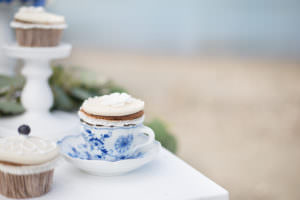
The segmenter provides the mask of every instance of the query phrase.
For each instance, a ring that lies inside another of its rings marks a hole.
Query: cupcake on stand
[[[3,47],[5,56],[20,59],[24,61],[24,66],[21,73],[26,77],[26,84],[21,95],[21,102],[27,112],[19,116],[0,119],[0,125],[1,136],[13,134],[17,124],[25,123],[31,125],[33,134],[37,135],[42,134],[47,137],[52,138],[57,138],[63,134],[76,129],[76,123],[72,123],[77,119],[73,115],[62,112],[49,113],[53,103],[53,96],[51,88],[49,87],[48,80],[52,73],[50,65],[50,60],[64,58],[69,56],[72,48],[70,44],[60,43],[61,36],[67,25],[63,16],[46,12],[42,7],[22,7],[15,15],[13,20],[10,25],[15,30],[16,34],[17,44],[8,45]]]
[[[17,41],[20,46],[31,47],[47,47],[58,46],[62,35],[63,30],[67,27],[64,16],[52,14],[45,11],[43,7],[23,7],[15,14],[14,19],[11,23],[11,27],[15,29]]]

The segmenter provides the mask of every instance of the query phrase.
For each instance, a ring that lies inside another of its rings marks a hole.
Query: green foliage
[[[76,109],[77,107],[77,106],[73,99],[67,94],[63,88],[58,86],[59,85],[54,84],[51,86],[53,91],[54,99],[55,99],[53,109],[68,111],[72,111]]]
[[[15,90],[22,89],[25,81],[23,77],[21,76],[13,76],[11,77],[3,75],[0,75],[0,94],[4,94],[4,93],[9,91],[10,90]]]
[[[23,107],[20,103],[15,101],[2,99],[0,102],[0,110],[2,115],[19,114],[23,112],[24,112],[24,108]]]
[[[92,96],[98,96],[114,92],[126,92],[126,90],[112,81],[99,79],[99,78],[96,74],[78,67],[71,67],[65,68],[61,66],[55,66],[53,69],[53,74],[49,80],[54,96],[54,105],[52,110],[76,111],[84,100]],[[0,75],[0,115],[15,115],[23,113],[24,109],[20,102],[20,95],[26,80],[21,76],[12,76],[12,77]],[[160,119],[154,119],[146,124],[153,129],[156,135],[156,139],[161,142],[162,146],[174,153],[176,152],[177,144],[175,137],[170,134],[165,124]]]
[[[156,140],[160,141],[162,145],[163,146],[170,151],[174,153],[176,153],[177,149],[177,142],[175,137],[171,134],[167,128],[167,127],[164,122],[157,118],[152,120],[151,121],[146,123],[146,125],[153,129],[154,133],[155,131],[155,136]]]
[[[0,75],[0,115],[4,115],[19,114],[25,111],[23,107],[20,103],[20,92],[22,89],[25,82],[25,79],[21,76],[14,76],[10,77],[8,76]]]
[[[53,74],[49,81],[53,91],[55,99],[53,109],[68,111],[74,111],[78,109],[81,104],[83,100],[93,96],[98,96],[114,92],[121,92],[125,90],[113,82],[109,81],[101,80],[96,74],[78,67],[71,67],[65,68],[61,66],[54,66],[53,69]]]

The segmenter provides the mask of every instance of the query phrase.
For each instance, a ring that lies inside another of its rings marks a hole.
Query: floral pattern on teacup
[[[75,139],[74,141],[67,143],[64,144],[63,149],[64,153],[72,158],[76,158],[86,160],[101,160],[114,162],[116,161],[128,159],[136,159],[141,158],[145,155],[144,154],[143,152],[136,152],[131,155],[116,156],[114,155],[109,154],[109,152],[103,148],[101,146],[101,140],[97,141],[97,144],[100,144],[96,149],[94,145],[87,144],[80,134]],[[117,146],[121,149],[126,147],[125,143],[128,142],[128,138],[121,138]],[[62,140],[57,143],[60,146],[64,141]]]

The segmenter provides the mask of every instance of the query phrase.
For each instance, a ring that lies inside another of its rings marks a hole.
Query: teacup
[[[104,157],[118,158],[120,159],[128,157],[134,153],[139,149],[153,143],[155,139],[155,135],[152,129],[142,124],[130,126],[114,127],[109,127],[105,126],[101,127],[97,126],[92,126],[82,123],[81,128],[81,133],[86,142],[89,144],[91,149],[94,150],[99,151],[98,154],[99,156]],[[141,133],[148,136],[146,137],[139,137]]]

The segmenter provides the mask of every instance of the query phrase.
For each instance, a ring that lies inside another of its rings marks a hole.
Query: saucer
[[[61,154],[65,157],[65,159],[76,167],[90,174],[95,175],[110,176],[123,174],[129,172],[138,168],[153,160],[158,154],[161,148],[161,144],[159,142],[155,141],[151,144],[140,149],[132,155],[120,158],[110,157],[112,156],[106,156],[105,158],[97,156],[100,154],[95,149],[91,149],[90,145],[85,142],[84,138],[80,135],[71,135],[65,137],[61,140],[57,142],[60,149]],[[139,138],[142,140],[146,140],[146,135],[139,136],[145,138]]]

